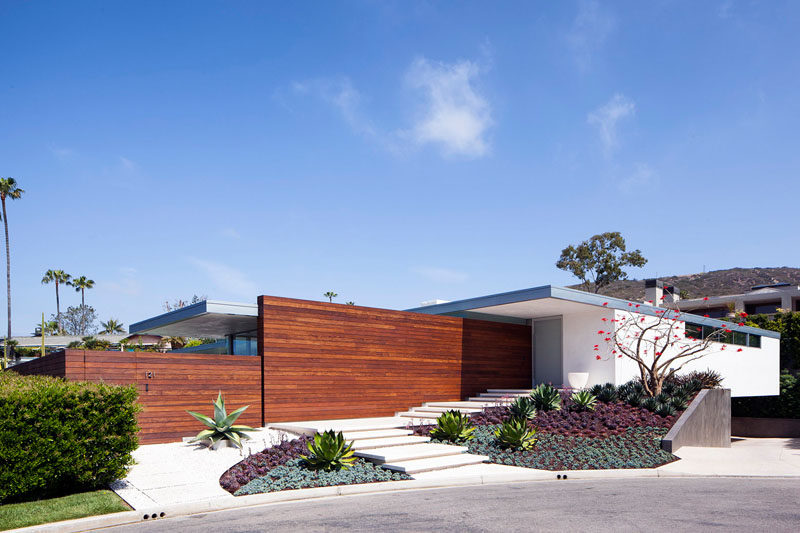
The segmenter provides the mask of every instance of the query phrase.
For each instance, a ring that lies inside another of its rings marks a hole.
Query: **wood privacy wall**
[[[531,386],[531,327],[527,326],[407,312],[262,296],[259,300],[259,352],[263,357],[264,395],[264,416],[267,423],[295,420],[388,416],[424,402],[458,400],[490,388],[522,388]]]
[[[61,376],[71,380],[100,381],[118,384],[135,384],[139,392],[139,401],[144,410],[139,414],[140,431],[140,443],[147,444],[177,441],[186,436],[192,436],[205,427],[187,414],[186,409],[209,415],[213,413],[211,402],[221,390],[230,410],[246,405],[251,407],[237,420],[242,424],[258,427],[261,423],[261,386],[260,373],[261,363],[259,357],[204,354],[172,354],[140,352],[65,350],[13,367],[20,374],[41,374]]]

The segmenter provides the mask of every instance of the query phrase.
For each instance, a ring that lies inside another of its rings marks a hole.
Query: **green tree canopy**
[[[596,294],[604,287],[615,281],[627,279],[627,273],[622,269],[627,266],[641,267],[647,263],[640,250],[626,251],[626,243],[620,232],[608,232],[596,235],[577,245],[570,245],[562,250],[561,255],[556,264],[557,268],[570,272],[582,282],[586,291],[593,290]]]

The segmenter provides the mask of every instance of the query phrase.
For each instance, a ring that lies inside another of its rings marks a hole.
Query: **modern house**
[[[792,285],[788,283],[779,283],[775,284],[753,286],[750,291],[746,293],[716,296],[706,298],[686,299],[680,300],[680,307],[682,311],[718,318],[725,317],[732,313],[744,312],[748,314],[774,314],[780,309],[791,311],[800,311],[800,286]]]
[[[657,307],[554,286],[545,286],[451,302],[440,302],[402,311],[266,296],[259,296],[256,304],[204,301],[133,324],[130,333],[157,335],[218,338],[213,354],[207,345],[167,353],[64,351],[18,367],[21,373],[43,373],[73,378],[137,384],[144,410],[140,418],[142,442],[162,442],[188,435],[198,428],[184,410],[204,410],[212,397],[222,390],[231,405],[251,405],[241,423],[252,425],[298,420],[387,416],[425,402],[460,400],[490,389],[523,389],[541,383],[565,384],[568,372],[588,372],[590,384],[611,382],[619,384],[639,375],[634,362],[610,355],[610,347],[603,345],[603,337],[625,316],[654,321],[664,310]],[[720,373],[734,396],[778,395],[779,361],[779,333],[684,313],[673,327],[699,338],[721,328],[731,333],[706,356],[685,366],[685,370],[712,368]]]

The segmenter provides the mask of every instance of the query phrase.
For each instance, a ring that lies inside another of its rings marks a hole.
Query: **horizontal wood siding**
[[[66,368],[65,359],[65,353],[61,351],[48,354],[44,357],[37,358],[14,366],[9,369],[23,375],[45,375],[57,377],[65,377]]]
[[[532,383],[532,332],[530,326],[469,319],[463,319],[462,380],[461,396],[465,398],[476,395],[490,388],[530,388]]]
[[[267,422],[299,420],[388,416],[424,402],[458,400],[486,383],[493,387],[530,386],[530,327],[407,312],[262,296],[259,300],[259,350],[264,356],[264,413]],[[500,360],[500,368],[495,367],[495,360]]]
[[[42,368],[58,365],[58,361],[64,361],[65,370],[62,375],[71,380],[113,383],[122,385],[135,384],[139,393],[139,402],[144,410],[139,414],[140,443],[145,444],[179,441],[182,437],[194,435],[205,427],[185,412],[190,410],[210,415],[214,412],[211,403],[222,390],[229,411],[244,405],[250,405],[237,422],[256,427],[261,425],[260,357],[205,354],[173,354],[137,352],[67,350],[41,358]],[[148,378],[148,371],[154,377]],[[47,361],[52,356],[53,362]]]

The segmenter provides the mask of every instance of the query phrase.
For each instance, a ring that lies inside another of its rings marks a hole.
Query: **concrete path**
[[[171,443],[140,446],[132,455],[136,462],[125,479],[112,485],[112,489],[135,509],[146,509],[160,506],[233,497],[219,485],[219,477],[232,466],[250,455],[280,442],[281,436],[291,439],[294,435],[287,436],[278,430],[260,429],[251,433],[251,440],[245,441],[243,450],[233,448],[223,448],[213,451],[202,445],[183,443]]]
[[[681,447],[675,454],[682,460],[657,468],[659,472],[666,475],[709,476],[800,476],[800,438],[734,438],[730,448]]]
[[[164,533],[272,532],[386,531],[399,532],[442,531],[474,532],[587,531],[744,531],[795,532],[798,524],[798,481],[785,479],[676,478],[672,479],[586,480],[501,484],[360,495],[265,505],[144,522],[103,530],[118,533]]]

